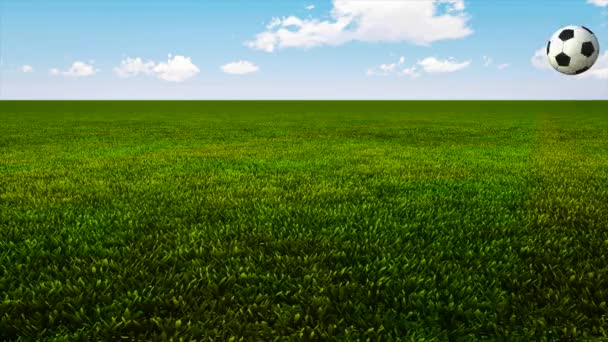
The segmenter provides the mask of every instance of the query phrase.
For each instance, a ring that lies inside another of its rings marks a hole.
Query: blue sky
[[[608,54],[603,50],[595,66],[583,76],[564,76],[548,68],[543,58],[532,59],[557,28],[572,24],[588,26],[595,32],[603,49],[608,46],[608,0],[368,0],[303,1],[295,0],[126,1],[122,0],[87,1],[65,0],[5,0],[0,3],[0,98],[9,99],[608,99]]]

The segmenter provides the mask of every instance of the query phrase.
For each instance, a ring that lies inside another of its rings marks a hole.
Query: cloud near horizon
[[[254,73],[258,71],[259,67],[253,63],[249,61],[240,60],[240,61],[225,64],[220,67],[223,72],[228,74],[239,75]]]
[[[91,64],[80,61],[75,61],[68,70],[62,71],[57,68],[53,68],[49,70],[50,75],[55,76],[62,76],[74,78],[88,77],[96,74],[100,70],[93,67],[93,61],[90,61]]]
[[[394,63],[382,64],[376,67],[368,69],[366,73],[369,76],[385,76],[393,74],[398,75],[396,74],[401,74],[411,76],[417,75],[415,71],[416,71],[416,67],[411,68],[407,68],[403,67],[405,61],[405,57],[401,56],[398,61]]]
[[[300,48],[309,48],[326,45],[334,46],[353,41],[376,42],[408,42],[418,45],[428,45],[435,41],[464,38],[474,32],[468,25],[469,16],[464,12],[465,8],[464,0],[419,0],[415,1],[365,0],[334,0],[329,20],[311,19],[303,19],[293,16],[273,19],[264,32],[258,33],[253,40],[244,43],[245,45],[258,50],[272,52],[278,49],[293,47]]]
[[[546,49],[545,47],[541,47],[535,51],[531,59],[531,64],[536,68],[540,70],[549,70],[553,69],[549,62],[547,56]]]
[[[441,60],[434,57],[428,57],[416,63],[421,66],[425,72],[430,73],[449,73],[458,71],[468,67],[471,63],[471,61],[458,62],[452,58]]]
[[[486,55],[482,56],[483,64],[483,66],[486,67],[486,68],[494,66],[499,70],[503,70],[511,66],[511,64],[509,63],[504,63],[496,64],[493,58],[489,56]]]
[[[450,73],[462,70],[466,68],[471,64],[471,60],[460,62],[457,61],[453,58],[443,59],[439,59],[435,57],[428,57],[418,61],[413,65],[409,67],[405,67],[405,57],[402,56],[397,63],[382,64],[377,67],[366,70],[368,76],[385,76],[390,75],[409,76],[414,78],[420,76],[419,67],[423,72],[430,73]]]
[[[114,68],[114,72],[121,78],[126,78],[140,75],[152,75],[162,80],[173,82],[182,82],[195,76],[201,71],[196,65],[192,63],[191,58],[180,55],[173,56],[169,53],[167,62],[144,61],[141,57],[132,58],[128,57],[121,61],[120,66]]]

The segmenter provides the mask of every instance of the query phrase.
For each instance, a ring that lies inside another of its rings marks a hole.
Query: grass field
[[[502,340],[517,341],[608,339],[608,101],[578,102],[4,102],[0,102],[0,340],[74,341],[79,340],[213,340],[219,335],[223,341],[292,339],[296,340],[445,341]]]

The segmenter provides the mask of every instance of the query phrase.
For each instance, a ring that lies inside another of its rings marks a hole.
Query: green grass
[[[220,335],[223,341],[291,339],[298,340],[442,341],[495,340],[523,341],[608,339],[608,102],[6,102],[0,102],[0,340],[164,340],[211,340]]]

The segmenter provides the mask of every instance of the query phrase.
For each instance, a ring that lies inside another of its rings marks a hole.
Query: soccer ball
[[[561,73],[569,75],[578,75],[590,69],[597,60],[599,53],[599,44],[597,39],[593,32],[584,26],[567,26],[558,30],[551,38],[547,45],[546,50],[547,56],[552,67]]]

